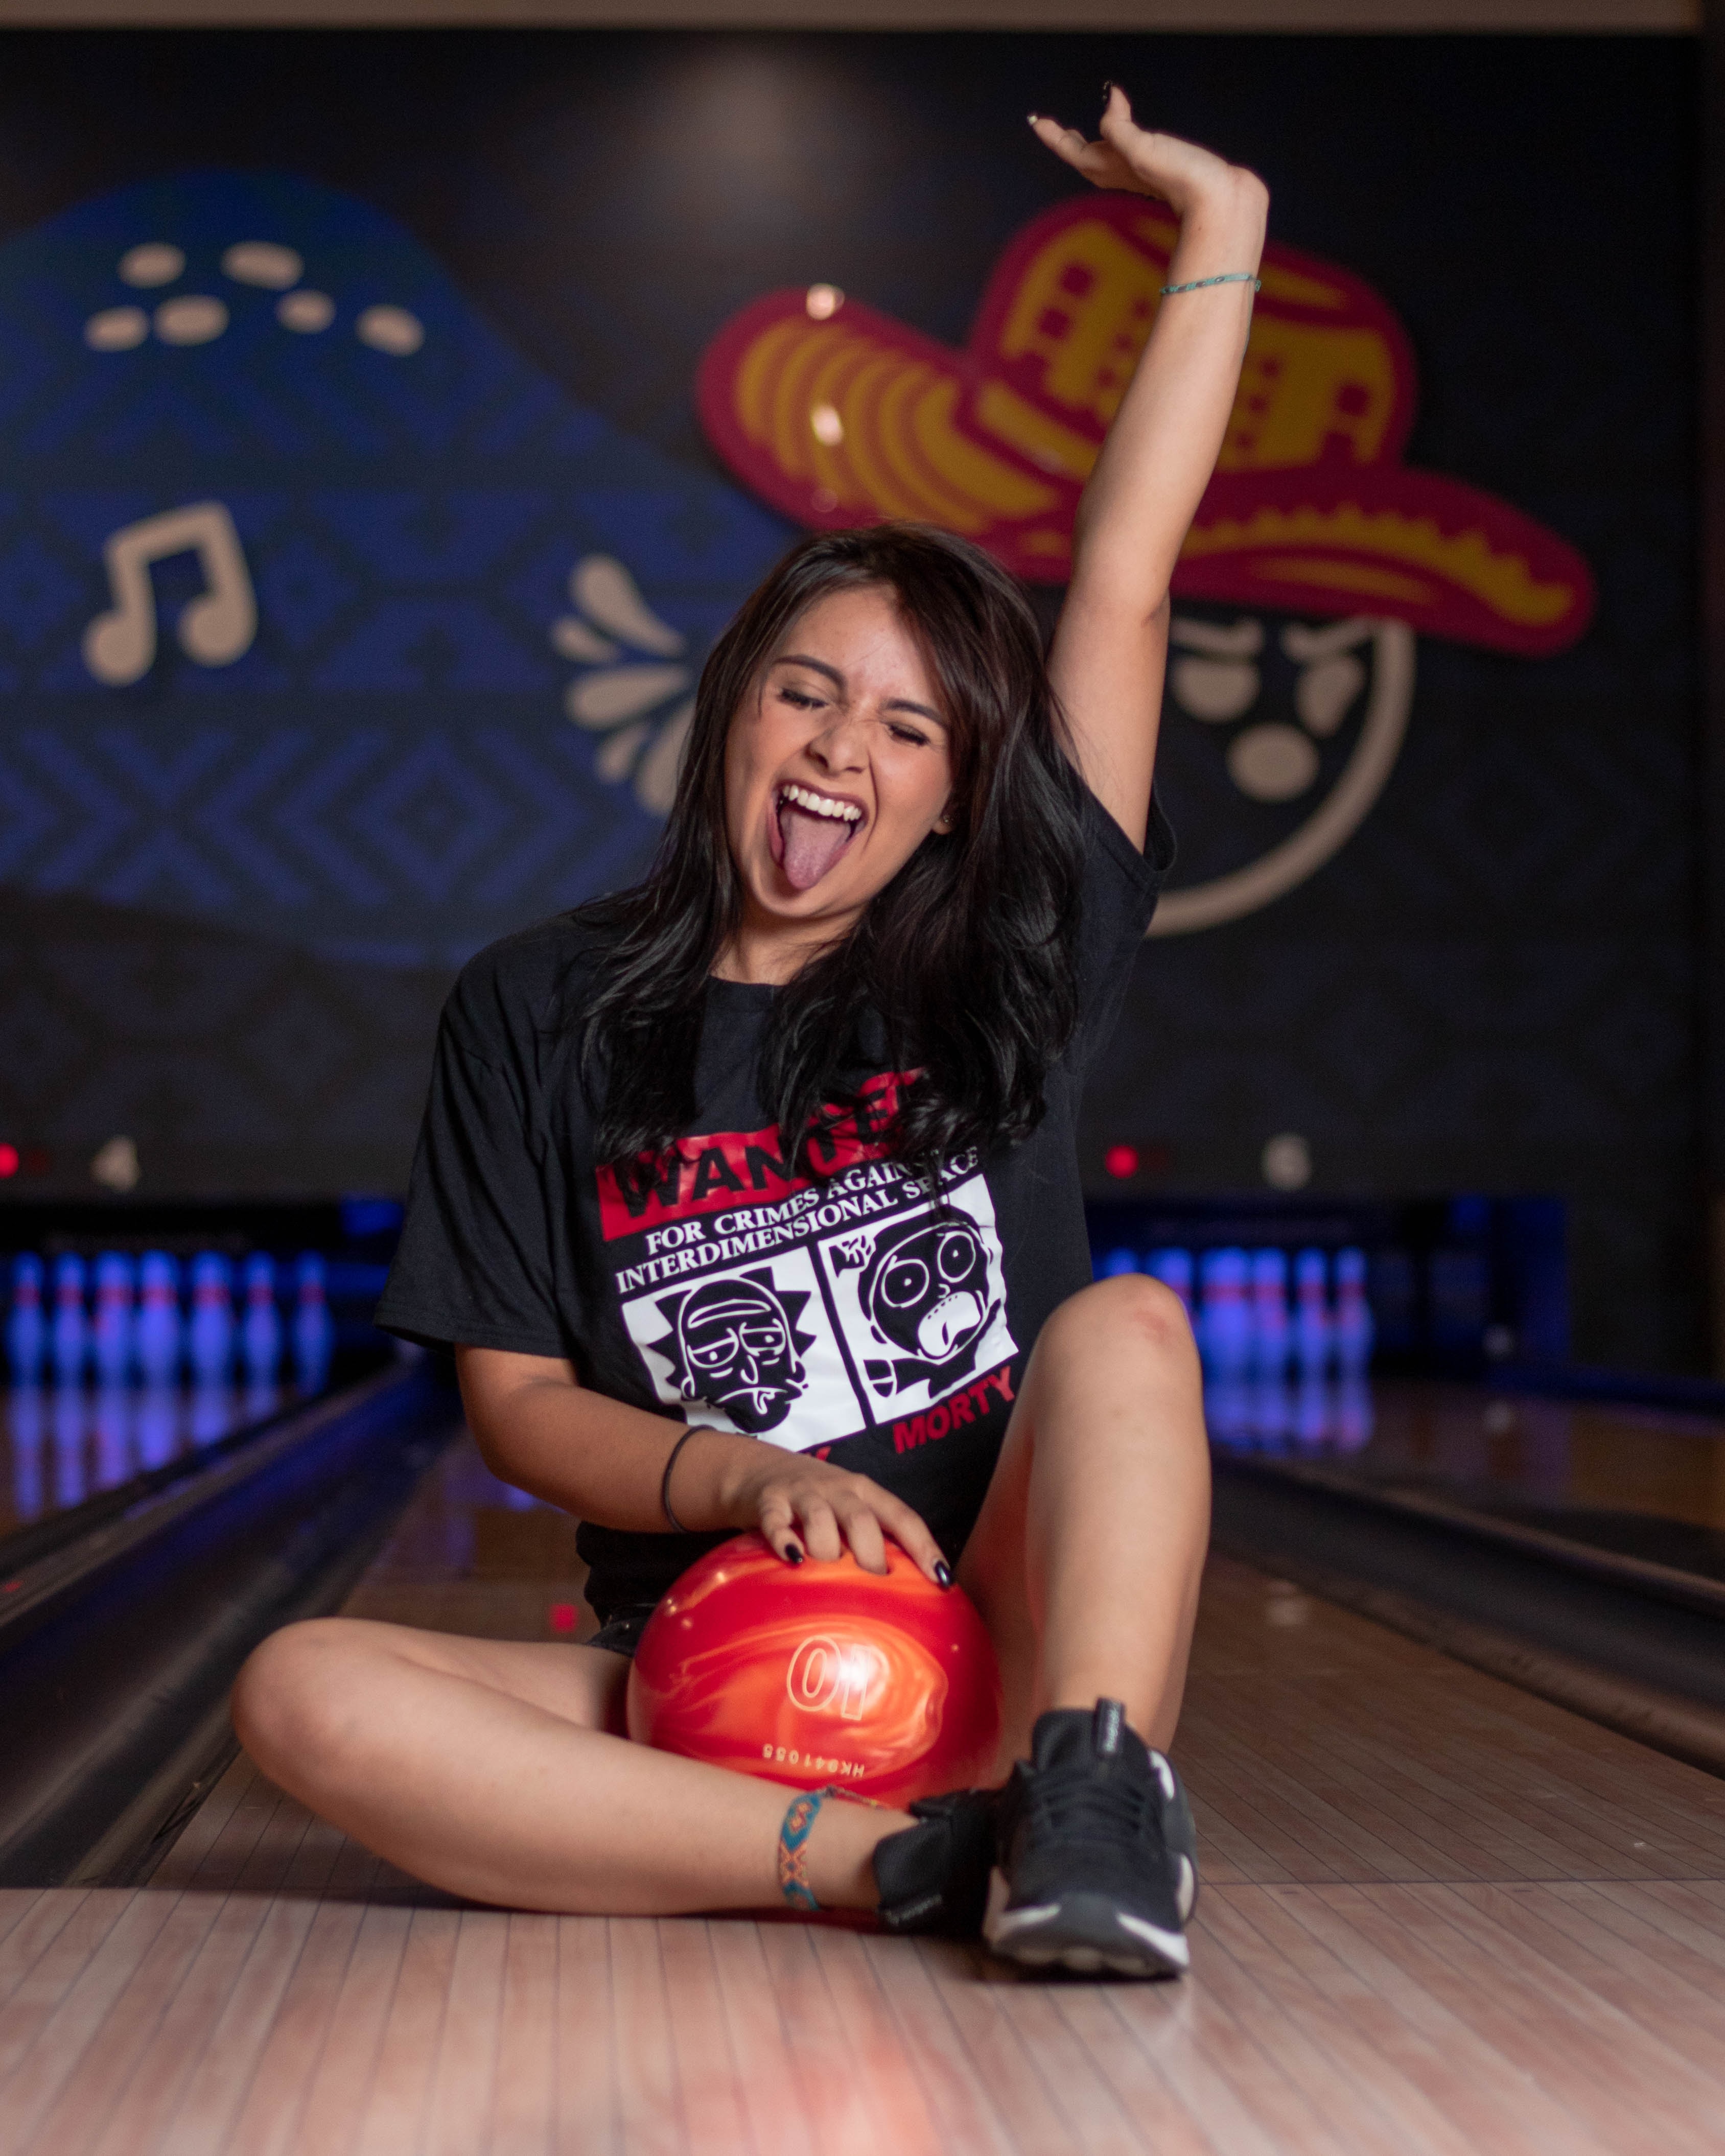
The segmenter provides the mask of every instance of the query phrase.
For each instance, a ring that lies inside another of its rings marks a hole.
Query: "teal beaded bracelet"
[[[1232,283],[1250,283],[1255,292],[1261,290],[1261,280],[1252,273],[1227,273],[1177,285],[1172,285],[1160,288],[1162,296],[1173,295],[1209,287]]]
[[[789,1806],[780,1830],[778,1856],[778,1881],[782,1894],[793,1907],[815,1912],[821,1907],[808,1884],[805,1845],[824,1800],[833,1791],[824,1789],[796,1796]]]
[[[833,1796],[880,1809],[880,1801],[846,1788],[828,1785],[819,1789],[798,1794],[791,1801],[780,1829],[778,1848],[778,1873],[781,1893],[792,1907],[808,1912],[818,1912],[821,1907],[808,1882],[806,1845],[824,1800]]]

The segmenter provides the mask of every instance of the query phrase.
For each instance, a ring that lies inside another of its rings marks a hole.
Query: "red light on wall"
[[[21,1165],[21,1156],[18,1147],[8,1142],[0,1142],[0,1179],[8,1178],[17,1174]]]
[[[566,1634],[573,1631],[576,1628],[578,1614],[575,1605],[566,1601],[550,1604],[547,1609],[547,1621],[549,1628],[553,1633]]]
[[[1111,1177],[1121,1179],[1129,1178],[1139,1172],[1140,1157],[1137,1148],[1128,1144],[1119,1143],[1109,1147],[1105,1153],[1103,1163],[1106,1172]]]

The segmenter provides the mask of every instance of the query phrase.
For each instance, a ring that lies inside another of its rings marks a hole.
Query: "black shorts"
[[[645,1626],[657,1605],[652,1603],[615,1607],[605,1616],[597,1633],[585,1644],[633,1658]]]

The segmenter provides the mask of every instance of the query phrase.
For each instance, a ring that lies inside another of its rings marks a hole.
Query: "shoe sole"
[[[1122,1912],[1107,1896],[1076,1892],[1051,1903],[1014,1911],[1005,1907],[1009,1890],[1003,1872],[994,1871],[983,1935],[993,1953],[1028,1967],[1062,1969],[1078,1974],[1150,1978],[1182,1975],[1189,1966],[1189,1948],[1181,1932],[1168,1931]]]

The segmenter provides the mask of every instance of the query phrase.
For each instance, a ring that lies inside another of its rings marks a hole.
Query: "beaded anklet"
[[[821,1907],[808,1882],[806,1845],[820,1809],[826,1798],[837,1797],[877,1809],[883,1809],[878,1799],[832,1784],[819,1789],[798,1794],[788,1806],[779,1831],[778,1847],[778,1871],[780,1890],[785,1900],[793,1907],[809,1912],[819,1912]]]

